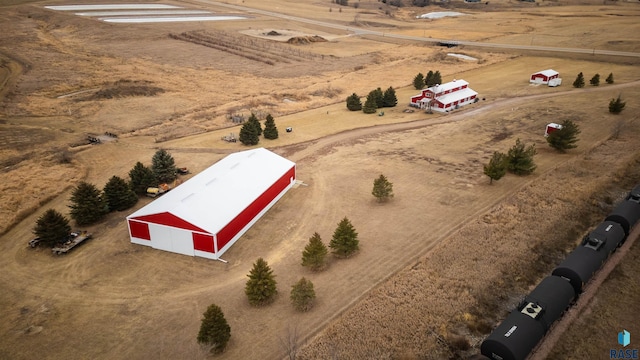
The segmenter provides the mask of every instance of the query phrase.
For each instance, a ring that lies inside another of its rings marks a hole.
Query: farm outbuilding
[[[294,185],[296,177],[296,167],[295,163],[263,148],[259,148],[231,154],[127,217],[127,221],[131,242],[171,252],[214,259],[218,259],[228,249]]]
[[[554,123],[550,123],[546,125],[544,137],[548,137],[549,135],[555,131],[562,129],[562,125],[560,124]]]
[[[551,86],[555,86],[559,85],[559,80],[553,80],[555,79],[559,79],[559,73],[551,68],[546,70],[541,71],[531,74],[530,79],[530,83],[539,84],[546,84]]]
[[[411,97],[410,104],[412,106],[439,112],[447,112],[477,101],[477,97],[478,93],[471,89],[467,81],[459,79],[443,84],[437,84],[431,87],[422,90],[420,94]]]

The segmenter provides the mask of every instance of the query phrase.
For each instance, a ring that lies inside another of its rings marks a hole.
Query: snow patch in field
[[[207,21],[240,20],[247,19],[247,17],[234,15],[214,15],[210,11],[186,9],[180,6],[164,4],[140,4],[131,3],[127,4],[103,4],[44,6],[51,10],[68,12],[72,11],[77,16],[92,17],[105,22],[114,23],[156,23],[179,22],[200,22]]]
[[[458,12],[447,11],[445,12],[433,12],[420,15],[416,16],[416,18],[421,19],[436,19],[451,16],[460,16],[465,15],[465,14]]]
[[[99,10],[120,10],[129,9],[127,10],[136,9],[173,9],[180,8],[180,6],[169,5],[165,4],[96,4],[92,5],[71,5],[49,6],[45,6],[45,8],[53,10],[62,11],[76,11]]]
[[[111,23],[151,23],[174,22],[185,22],[208,21],[236,20],[246,19],[246,17],[236,16],[184,16],[180,17],[142,17],[120,18],[116,17],[112,18],[107,17],[105,18],[98,18],[100,20]]]
[[[473,57],[461,54],[449,53],[446,55],[459,58],[465,60],[473,61],[477,61],[478,59]]]
[[[81,16],[97,17],[98,16],[134,16],[157,15],[194,15],[211,14],[211,12],[203,10],[171,10],[136,10],[114,11],[93,11],[77,12],[73,14]]]

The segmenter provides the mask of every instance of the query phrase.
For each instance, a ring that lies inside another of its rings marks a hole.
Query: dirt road
[[[555,93],[531,95],[496,100],[486,105],[479,103],[474,104],[446,116],[435,119],[427,119],[408,122],[373,126],[346,131],[321,138],[309,142],[287,145],[275,150],[280,152],[294,161],[299,162],[318,153],[323,153],[336,144],[366,137],[378,134],[403,131],[415,129],[442,124],[457,122],[492,111],[503,108],[516,107],[517,105],[542,99],[584,92],[607,92],[640,85],[640,80],[627,83],[617,84],[606,87],[592,87],[585,89],[573,89]]]

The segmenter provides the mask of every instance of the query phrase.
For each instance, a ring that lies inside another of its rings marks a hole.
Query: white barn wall
[[[149,230],[151,241],[150,240],[152,248],[168,251],[172,251],[172,242],[169,233],[170,228],[159,224],[149,223]]]
[[[178,253],[186,255],[194,256],[194,249],[192,233],[191,231],[175,228],[170,228],[170,234],[172,245],[172,251]]]

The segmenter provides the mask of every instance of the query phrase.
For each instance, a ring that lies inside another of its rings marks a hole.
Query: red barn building
[[[181,254],[217,259],[227,250],[294,185],[296,177],[296,164],[264,148],[259,148],[231,154],[127,217],[127,221],[131,242]]]
[[[429,109],[440,112],[446,112],[463,106],[476,101],[478,93],[468,87],[469,83],[463,80],[459,79],[440,85],[438,84],[422,90],[421,94],[411,97],[410,105],[424,109]]]
[[[530,79],[530,83],[539,84],[549,84],[550,82],[553,84],[553,79],[559,79],[559,73],[556,71],[551,69],[547,69],[542,71],[531,74]]]
[[[550,123],[546,125],[544,137],[547,137],[552,133],[557,130],[558,130],[562,129],[562,125],[555,123]]]

